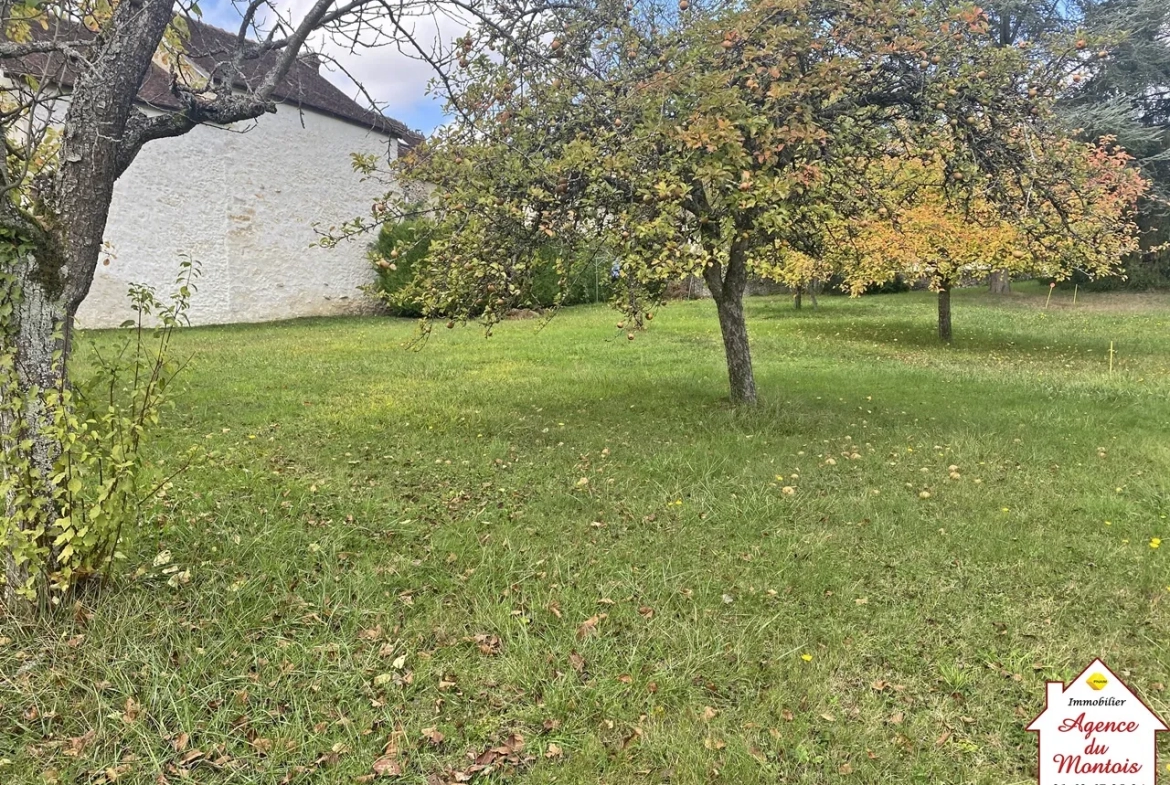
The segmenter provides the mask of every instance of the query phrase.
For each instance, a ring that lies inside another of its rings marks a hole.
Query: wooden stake
[[[1051,299],[1052,293],[1055,287],[1055,282],[1050,283],[1048,294],[1046,299],[1045,310],[1047,310]]]
[[[1079,291],[1079,284],[1075,284],[1074,287],[1074,296],[1072,302],[1074,306],[1076,304],[1078,289]]]
[[[1109,357],[1109,371],[1110,375],[1113,371],[1114,361],[1114,342],[1112,341],[1110,342]]]

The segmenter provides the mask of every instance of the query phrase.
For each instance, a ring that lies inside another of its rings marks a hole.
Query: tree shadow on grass
[[[881,298],[921,296],[919,292],[901,295],[881,295],[870,298],[879,301],[867,304],[864,300],[840,303],[814,314],[784,308],[782,304],[761,304],[752,315],[755,320],[776,323],[786,323],[799,335],[869,348],[876,344],[891,350],[935,351],[980,356],[998,353],[1033,355],[1050,353],[1056,356],[1108,354],[1110,339],[1105,331],[1085,329],[1085,325],[1066,320],[1066,312],[1019,313],[1021,302],[1001,303],[970,295],[956,301],[954,341],[947,345],[938,338],[934,301],[921,298],[920,307],[909,316],[904,305],[892,310],[890,302],[882,303]],[[1128,357],[1153,357],[1162,355],[1156,341],[1129,341],[1125,349]],[[1020,319],[1050,319],[1052,323],[1039,323],[1034,330],[1021,329]]]

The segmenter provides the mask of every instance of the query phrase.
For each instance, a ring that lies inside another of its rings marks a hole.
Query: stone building
[[[118,182],[106,232],[108,251],[76,319],[81,327],[114,327],[132,316],[126,291],[133,282],[153,285],[160,295],[170,292],[183,255],[199,262],[202,271],[189,315],[193,324],[257,321],[362,312],[374,307],[358,288],[372,278],[363,241],[345,242],[330,250],[313,246],[319,228],[324,230],[368,212],[373,199],[388,190],[386,182],[365,182],[352,168],[352,153],[373,153],[393,160],[420,138],[401,123],[360,106],[321,74],[318,58],[308,53],[297,63],[275,93],[277,112],[229,127],[200,126],[184,136],[150,142]],[[207,74],[215,69],[215,51],[232,52],[230,33],[191,20],[183,67]],[[138,95],[146,112],[167,112],[180,106],[170,91],[171,76],[161,63],[153,66]],[[60,82],[67,94],[69,73],[46,74]],[[263,77],[264,63],[255,65],[255,79]]]

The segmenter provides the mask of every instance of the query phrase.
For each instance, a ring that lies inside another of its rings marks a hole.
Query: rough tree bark
[[[951,292],[949,287],[939,288],[938,295],[938,331],[940,339],[945,342],[952,342],[951,297]]]
[[[992,294],[1005,294],[1010,293],[1010,275],[1005,271],[992,271],[989,275],[989,292]]]
[[[16,260],[18,278],[22,281],[20,295],[15,299],[5,341],[11,341],[16,390],[0,390],[8,403],[18,397],[22,403],[15,411],[5,407],[0,410],[0,436],[6,449],[16,450],[26,458],[33,487],[42,489],[43,523],[49,527],[56,521],[56,513],[52,503],[50,480],[55,462],[60,454],[60,445],[49,431],[51,413],[46,410],[42,395],[44,391],[61,387],[61,363],[53,358],[64,356],[66,335],[59,330],[65,315],[56,282],[39,273],[43,263],[31,254]],[[4,553],[5,590],[3,599],[6,607],[19,608],[16,592],[27,584],[30,574],[29,562],[18,563],[10,550]],[[5,514],[12,520],[19,520],[12,496],[5,500]],[[42,590],[38,603],[43,609],[47,602],[47,596]],[[15,446],[22,441],[31,442],[31,448],[22,449]],[[22,522],[17,531],[26,531]],[[47,569],[54,569],[51,559]]]
[[[743,296],[746,289],[747,277],[746,254],[747,250],[745,241],[737,239],[732,242],[726,269],[716,261],[704,269],[704,278],[716,304],[724,346],[729,378],[731,402],[736,405],[753,405],[758,401],[743,307]]]

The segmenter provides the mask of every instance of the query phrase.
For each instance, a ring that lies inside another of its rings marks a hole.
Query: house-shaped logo
[[[1038,778],[1040,785],[1155,785],[1157,770],[1155,739],[1157,733],[1168,730],[1168,726],[1100,660],[1096,659],[1067,686],[1061,682],[1047,682],[1046,709],[1027,726],[1027,730],[1038,734],[1039,761]]]

